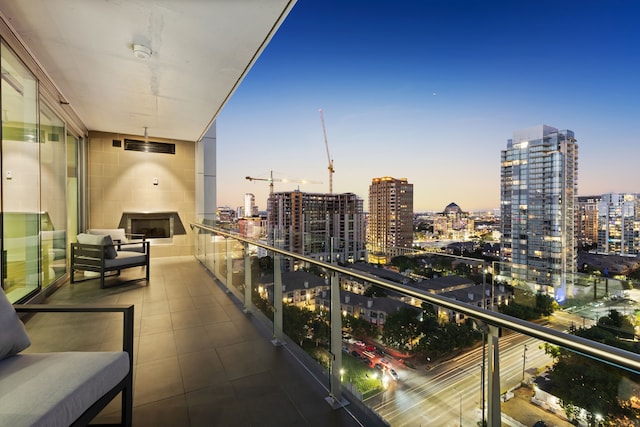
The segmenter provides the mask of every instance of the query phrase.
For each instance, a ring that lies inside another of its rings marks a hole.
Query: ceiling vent
[[[144,152],[154,153],[175,154],[175,144],[154,142],[136,140],[128,139],[124,139],[124,149],[126,150]]]

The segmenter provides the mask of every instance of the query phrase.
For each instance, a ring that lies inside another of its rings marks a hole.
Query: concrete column
[[[490,427],[501,427],[500,385],[499,360],[499,328],[488,324],[488,333],[487,338],[488,344],[487,348],[488,352],[488,410],[487,425]]]
[[[203,138],[196,144],[195,168],[196,172],[195,185],[195,201],[196,199],[195,213],[196,221],[204,224],[213,225],[216,217],[216,125],[214,122],[205,134]]]
[[[281,266],[281,261],[282,255],[274,253],[274,295],[273,306],[274,310],[273,331],[273,336],[272,343],[277,346],[283,344],[283,298]]]

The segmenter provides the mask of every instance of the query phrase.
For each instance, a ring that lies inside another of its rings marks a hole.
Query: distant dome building
[[[453,202],[446,206],[446,207],[444,211],[443,210],[443,214],[458,214],[463,213],[462,210],[456,203]]]
[[[446,206],[443,212],[437,214],[434,220],[434,232],[444,239],[459,240],[465,240],[469,238],[469,235],[473,233],[474,229],[474,222],[469,216],[469,212],[464,212],[457,204],[453,202]]]

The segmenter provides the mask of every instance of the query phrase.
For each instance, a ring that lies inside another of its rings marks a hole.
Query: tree
[[[417,269],[418,265],[415,259],[406,256],[400,255],[402,256],[397,256],[391,259],[390,264],[398,268],[398,270],[402,272],[408,270],[412,270]]]
[[[365,290],[364,295],[364,296],[371,297],[386,297],[387,293],[385,289],[377,285],[372,285]]]
[[[273,257],[269,256],[265,256],[265,257],[258,258],[258,264],[260,271],[265,272],[269,272],[269,273],[273,272],[274,266],[274,262]]]
[[[409,307],[402,307],[396,312],[388,315],[383,329],[382,340],[387,344],[401,350],[411,349],[414,341],[418,336],[419,332],[419,319],[418,321],[419,312]]]
[[[313,339],[315,342],[316,346],[318,346],[322,343],[327,343],[330,338],[330,326],[326,318],[323,314],[318,314],[320,315],[315,316],[311,322],[311,328],[313,331]]]
[[[636,420],[640,415],[640,411],[631,405],[631,397],[635,394],[629,385],[640,381],[640,375],[632,374],[612,366],[558,347],[547,344],[544,351],[555,359],[550,376],[553,386],[553,392],[561,401],[568,415],[576,413],[576,407],[581,408],[590,413],[590,422],[594,422],[596,413],[604,417],[604,421],[614,425],[633,425],[624,420]],[[599,326],[576,330],[574,334],[590,339],[632,351],[633,346],[618,340],[607,330]]]
[[[362,339],[372,338],[376,338],[378,334],[378,330],[377,327],[366,320],[362,318],[347,315],[344,319],[344,326],[350,330],[353,336]]]
[[[300,308],[294,305],[288,304],[283,304],[283,331],[294,341],[298,343],[302,346],[303,341],[307,334],[314,314],[309,310],[305,308]]]

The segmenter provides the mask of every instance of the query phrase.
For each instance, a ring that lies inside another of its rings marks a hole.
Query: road
[[[415,370],[404,367],[402,364],[394,363],[394,367],[399,374],[401,381],[391,383],[389,388],[380,394],[364,401],[393,426],[476,426],[481,417],[482,399],[481,379],[482,375],[482,348],[480,347],[430,370]],[[529,337],[514,333],[509,333],[499,339],[500,359],[500,389],[502,393],[518,385],[521,381],[537,374],[543,366],[551,366],[552,359],[544,353],[543,342]],[[581,319],[575,315],[563,313],[554,316],[547,326],[564,331]]]

